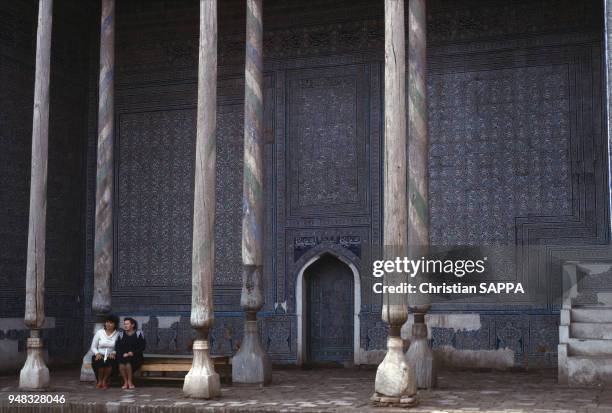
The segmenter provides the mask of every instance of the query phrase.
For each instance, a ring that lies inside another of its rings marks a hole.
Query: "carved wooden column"
[[[111,282],[113,266],[113,208],[112,204],[113,192],[114,106],[115,8],[115,0],[101,0],[100,55],[99,90],[96,194],[94,253],[94,288],[92,306],[92,311],[96,318],[94,333],[99,329],[103,328],[102,320],[111,310]],[[92,354],[89,350],[84,357],[81,370],[81,381],[96,381],[91,365],[91,358]]]
[[[30,330],[30,336],[27,340],[27,359],[20,373],[19,386],[21,390],[42,390],[49,386],[49,371],[43,359],[43,345],[40,335],[40,330],[43,326],[45,318],[44,307],[46,219],[48,146],[49,102],[50,64],[53,0],[39,0],[36,52],[32,142],[30,197],[26,279],[25,324]]]
[[[247,0],[246,23],[245,93],[244,106],[244,157],[243,190],[242,250],[243,272],[243,284],[241,294],[241,305],[246,314],[244,337],[239,350],[232,360],[232,381],[238,383],[270,383],[272,376],[270,361],[261,344],[257,324],[256,314],[264,304],[262,279],[263,275],[263,256],[264,210],[265,202],[263,189],[264,179],[263,150],[264,152],[263,117],[263,45],[262,0]]]
[[[215,250],[214,234],[215,217],[216,114],[217,104],[216,99],[217,77],[217,0],[200,0],[200,22],[196,148],[195,169],[192,270],[192,294],[191,325],[196,330],[197,336],[193,344],[193,364],[184,381],[183,391],[188,396],[198,398],[212,398],[220,395],[220,380],[209,354],[209,344],[208,337],[214,321],[213,302],[213,286]]]
[[[427,255],[429,242],[428,177],[427,85],[426,80],[426,0],[408,0],[409,31],[408,42],[409,65],[408,72],[408,236],[408,254],[413,260]],[[417,387],[426,389],[434,387],[436,382],[433,354],[427,339],[427,327],[425,323],[425,315],[430,307],[428,294],[410,295],[413,300],[409,304],[414,316],[411,344],[406,354],[417,378]]]
[[[384,254],[387,259],[406,255],[407,239],[407,195],[406,118],[404,0],[385,0],[385,79],[384,112]],[[382,319],[389,324],[389,333],[386,356],[378,367],[375,382],[375,393],[372,398],[373,402],[380,405],[389,405],[412,406],[416,404],[416,379],[403,351],[403,342],[400,336],[401,327],[407,319],[408,312],[405,296],[400,294],[384,294],[383,299]],[[386,275],[384,283],[395,284],[402,282],[402,273]]]
[[[609,154],[612,154],[612,0],[603,0],[604,20],[604,32],[603,36],[604,40],[604,71],[605,87],[606,109],[606,124],[608,135],[608,139],[607,146]],[[609,161],[608,166],[608,172],[609,182],[612,182],[612,162]],[[612,213],[612,193],[610,193],[608,200],[608,208],[610,213]],[[608,231],[612,231],[611,227]]]

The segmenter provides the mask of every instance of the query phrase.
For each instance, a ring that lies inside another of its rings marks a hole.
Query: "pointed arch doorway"
[[[296,300],[298,328],[298,351],[297,364],[312,363],[339,363],[352,362],[359,365],[359,346],[360,328],[359,324],[360,294],[360,282],[357,267],[347,259],[328,251],[322,251],[311,258],[302,267],[298,273],[296,287]]]

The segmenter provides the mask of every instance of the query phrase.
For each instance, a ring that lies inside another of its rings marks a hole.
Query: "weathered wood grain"
[[[194,205],[192,268],[192,297],[191,324],[195,329],[206,330],[212,327],[214,320],[212,286],[214,274],[215,246],[214,237],[215,215],[216,117],[217,99],[216,93],[217,81],[217,0],[200,0],[200,26],[198,84],[197,120],[195,170]]]
[[[94,253],[94,291],[92,305],[93,312],[98,315],[111,312],[111,285],[113,262],[113,181],[114,103],[115,7],[115,0],[101,0],[102,7],[100,35],[100,62],[99,85],[98,126],[97,159],[96,197]]]
[[[385,253],[391,260],[396,256],[406,256],[407,238],[407,188],[406,121],[405,66],[404,0],[385,0],[385,56],[384,105],[384,205],[384,227],[383,232]],[[407,308],[405,300],[394,295],[385,294],[382,315],[384,320],[392,327],[400,326],[407,320]],[[400,275],[385,277],[387,283],[398,283]]]
[[[408,61],[408,200],[408,245],[410,253],[420,256],[423,247],[429,244],[428,176],[428,142],[427,115],[426,52],[427,48],[426,39],[426,0],[409,0],[408,12],[409,20],[408,49],[409,56]]]
[[[244,110],[244,154],[243,177],[243,209],[242,234],[243,285],[241,295],[241,305],[246,312],[257,312],[264,304],[262,286],[264,239],[264,209],[265,205],[264,190],[264,167],[263,160],[264,140],[263,85],[263,39],[262,0],[247,0],[246,21],[245,85]]]
[[[406,120],[405,63],[404,0],[385,0],[385,75],[384,120],[384,246],[385,258],[392,259],[396,256],[404,256],[407,252],[407,219]],[[389,324],[389,336],[387,342],[387,354],[377,369],[375,383],[375,392],[372,398],[375,402],[383,397],[392,397],[400,403],[403,398],[411,405],[417,402],[413,397],[416,393],[416,377],[403,352],[403,341],[400,336],[400,329],[407,319],[407,303],[404,295],[384,293],[383,300],[382,319]],[[404,273],[385,275],[385,283],[395,285],[402,280]]]
[[[264,215],[265,200],[264,195],[264,122],[263,97],[263,37],[262,0],[247,0],[246,19],[245,85],[244,108],[244,141],[242,246],[243,278],[240,303],[246,314],[246,318],[243,342],[238,352],[233,359],[232,368],[233,381],[239,383],[269,383],[272,378],[270,361],[262,345],[256,319],[256,312],[260,310],[264,304],[263,285]]]
[[[35,83],[33,117],[31,171],[29,218],[26,281],[25,324],[32,329],[39,329],[43,326],[45,318],[44,307],[46,222],[48,151],[49,113],[50,58],[51,54],[52,18],[53,0],[39,0],[39,8],[36,49]]]
[[[43,326],[45,319],[44,305],[46,220],[49,117],[49,101],[50,67],[53,0],[39,0],[36,52],[32,142],[29,224],[26,275],[25,324],[30,330],[30,336],[27,340],[27,357],[19,377],[19,389],[24,390],[43,390],[49,386],[50,377],[43,355],[43,342],[40,336],[40,330]]]
[[[213,283],[215,259],[215,186],[217,86],[217,0],[200,0],[200,22],[197,113],[193,233],[192,268],[192,295],[191,324],[198,334],[193,344],[193,360],[191,368],[185,377],[183,392],[189,397],[209,399],[220,395],[220,377],[215,371],[209,352],[208,334],[214,322],[213,301]]]

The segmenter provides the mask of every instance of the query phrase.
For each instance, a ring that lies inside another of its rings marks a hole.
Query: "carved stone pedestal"
[[[232,360],[232,381],[236,383],[261,384],[269,384],[272,379],[272,373],[271,364],[268,356],[261,345],[258,332],[257,321],[249,320],[245,322],[244,338],[239,350]]]
[[[50,378],[48,369],[43,358],[43,344],[38,335],[38,330],[31,330],[31,337],[27,339],[27,359],[20,373],[19,386],[20,390],[29,391],[46,390],[49,386]]]
[[[403,342],[400,337],[390,336],[388,339],[388,348],[386,356],[379,366],[377,370],[375,382],[375,395],[392,397],[401,399],[415,396],[417,391],[415,375],[408,362],[403,351]]]
[[[95,375],[93,369],[91,365],[92,359],[93,354],[89,348],[87,352],[84,356],[82,360],[82,364],[80,374],[80,382],[95,382],[96,380]]]
[[[436,386],[436,373],[433,353],[429,346],[427,339],[427,326],[422,322],[417,322],[417,318],[415,314],[415,323],[412,327],[412,338],[410,346],[406,353],[406,357],[410,365],[416,376],[417,388],[422,389],[430,389]]]
[[[92,354],[91,350],[89,346],[87,352],[83,357],[80,375],[80,381],[85,382],[95,382],[96,380],[95,375],[93,369],[91,365],[93,353]],[[104,328],[104,325],[101,323],[95,323],[94,325],[92,337],[96,334],[97,331]]]
[[[220,379],[219,375],[214,371],[214,364],[209,355],[209,349],[208,340],[199,339],[194,341],[193,346],[193,363],[191,369],[185,377],[183,391],[188,397],[210,399],[219,396],[221,392]]]

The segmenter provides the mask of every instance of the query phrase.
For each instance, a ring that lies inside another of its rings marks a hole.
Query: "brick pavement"
[[[275,412],[363,412],[367,411],[390,412],[488,412],[605,412],[612,413],[612,388],[570,388],[556,384],[556,371],[551,370],[527,372],[474,372],[446,371],[439,374],[439,387],[432,391],[419,391],[420,406],[410,409],[373,409],[368,401],[373,389],[375,369],[343,369],[305,370],[292,369],[288,370],[274,370],[274,382],[270,387],[224,385],[219,399],[209,401],[188,399],[183,396],[180,386],[174,384],[163,385],[157,382],[152,385],[143,385],[132,391],[125,391],[116,387],[103,391],[78,381],[79,371],[68,370],[52,373],[53,394],[65,394],[66,405],[39,406],[17,409],[8,405],[8,394],[25,394],[16,392],[17,376],[0,376],[0,411],[101,412],[162,412],[166,411],[187,412],[193,411],[252,412],[264,411]]]

